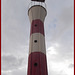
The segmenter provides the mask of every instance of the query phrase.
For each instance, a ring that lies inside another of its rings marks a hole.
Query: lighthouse
[[[46,53],[45,40],[44,25],[45,18],[47,14],[46,8],[41,4],[45,2],[45,0],[30,0],[33,2],[35,3],[33,4],[31,4],[31,6],[28,10],[28,14],[31,26],[30,34],[29,49],[28,64],[28,68],[27,75],[48,75],[47,68],[47,62]],[[35,4],[36,3],[35,2],[39,3],[40,4]]]

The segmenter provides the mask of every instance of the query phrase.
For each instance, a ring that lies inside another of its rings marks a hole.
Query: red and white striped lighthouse
[[[28,65],[28,74],[26,75],[48,75],[47,68],[46,52],[45,44],[45,40],[44,27],[44,22],[47,12],[45,8],[41,5],[34,5],[30,7],[28,11],[28,15],[30,20],[31,26],[30,37],[29,50]]]

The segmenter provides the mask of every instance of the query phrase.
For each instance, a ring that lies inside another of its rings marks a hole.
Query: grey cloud
[[[74,68],[74,64],[70,64],[69,67],[70,68]]]
[[[24,58],[19,58],[21,59],[14,57],[16,56],[10,55],[6,56],[2,56],[2,62],[1,60],[2,67],[1,65],[2,69],[2,70],[6,71],[16,69],[22,66],[22,65]]]
[[[73,21],[74,23],[73,18],[73,7],[68,7],[70,8],[65,8],[61,11],[61,15],[60,13],[58,19],[57,17],[57,22],[54,24],[56,24],[56,28],[54,29],[53,30],[54,33],[53,33],[51,41],[52,40],[59,40],[57,39],[61,38],[62,35],[66,32],[70,30],[73,30],[73,23],[74,25]]]
[[[48,68],[48,75],[68,75],[64,73],[63,70],[59,71],[54,71],[50,68]]]
[[[28,68],[25,68],[21,70],[17,70],[13,72],[12,71],[12,75],[27,75],[27,70],[26,69]]]
[[[59,27],[61,27],[59,28],[64,30],[70,27],[70,28],[73,27],[73,21],[74,23],[73,18],[74,14],[73,9],[73,7],[67,7],[69,8],[65,8],[60,12],[62,12],[59,16],[59,20],[58,18],[59,22],[58,24],[60,24],[56,26]]]
[[[0,73],[3,75],[8,75],[5,73]]]
[[[54,39],[54,41],[58,39],[60,38],[58,37],[61,37],[66,30],[74,29],[73,28],[73,23],[74,25],[73,21],[74,23],[73,18],[74,14],[73,16],[74,12],[73,14],[73,1],[69,0],[61,1],[63,0],[57,0],[59,1],[54,0],[50,0],[51,2],[46,1],[49,3],[47,3],[48,5],[48,9],[47,7],[48,11],[47,13],[49,13],[46,18],[45,23],[45,27],[47,39],[52,39],[49,41],[53,41]],[[54,25],[55,23],[56,27],[50,27]],[[53,21],[56,19],[56,22]],[[59,5],[60,3],[60,7]],[[50,37],[49,35],[50,33]],[[53,9],[54,8],[56,9]]]
[[[2,7],[4,10],[2,12],[2,52],[10,53],[14,53],[12,52],[16,53],[16,52],[20,54],[20,50],[23,50],[26,52],[27,51],[28,53],[28,47],[25,46],[28,46],[29,42],[28,39],[29,41],[29,34],[28,34],[30,31],[30,23],[28,21],[28,17],[27,12],[29,1],[23,0],[18,0],[14,1],[16,0],[11,0],[7,1],[3,0],[2,3]],[[21,46],[25,48],[23,49],[21,47]]]
[[[46,31],[47,35],[46,33],[46,41],[47,43],[46,44],[47,48],[45,49],[47,49],[52,46],[56,49],[55,50],[58,54],[59,55],[55,55],[54,54],[53,59],[57,61],[57,60],[62,61],[68,59],[66,60],[70,59],[74,60],[72,59],[73,57],[73,51],[74,53],[73,46],[74,46],[73,41],[74,38],[72,37],[74,36],[73,33],[73,7],[66,7],[68,8],[63,8],[61,13],[58,15],[60,17],[57,17],[55,22],[54,21],[50,23],[53,23],[49,25],[48,26],[47,24],[48,28]],[[61,46],[59,47],[58,48],[52,45],[53,44],[54,44],[57,43]],[[52,27],[55,23],[56,25],[56,28]]]
[[[1,51],[3,56],[2,57],[2,70],[12,70],[17,69],[21,67],[26,65],[27,63],[28,58],[27,58],[28,56],[27,55],[29,50],[28,46],[29,44],[29,40],[28,42],[29,38],[29,34],[28,34],[30,31],[30,24],[29,22],[27,13],[29,1],[28,2],[25,0],[15,0],[17,1],[13,0],[8,0],[10,1],[3,0],[2,3],[2,10],[3,8],[2,13],[2,51]],[[19,57],[20,59],[17,58]],[[5,57],[4,55],[5,53]]]

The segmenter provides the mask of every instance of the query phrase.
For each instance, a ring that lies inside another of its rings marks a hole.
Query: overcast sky
[[[48,75],[74,75],[74,23],[73,19],[74,17],[73,12],[74,4],[73,0],[46,0],[45,2],[47,6],[47,15],[45,19],[44,26],[45,32],[46,50],[47,59]],[[30,22],[28,16],[28,8],[30,1],[31,0],[2,0],[1,6],[2,14],[2,23],[1,27],[2,27],[1,33],[2,37],[1,54],[1,71],[2,75],[27,75],[28,58],[29,46],[30,26]]]

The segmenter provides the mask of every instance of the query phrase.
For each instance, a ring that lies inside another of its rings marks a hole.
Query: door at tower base
[[[46,56],[44,53],[40,52],[33,52],[29,55],[28,64],[28,74],[26,75],[48,75],[47,71],[47,67]]]
[[[32,1],[43,2],[45,2],[45,0],[30,0]]]

